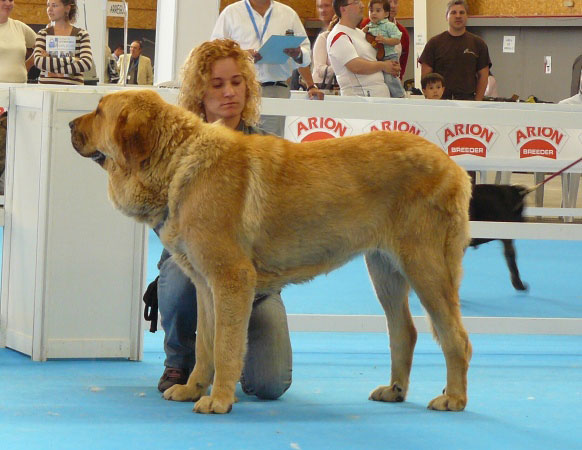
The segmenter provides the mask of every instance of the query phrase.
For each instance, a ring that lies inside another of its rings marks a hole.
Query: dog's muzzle
[[[107,157],[103,153],[97,150],[92,153],[87,155],[82,152],[85,145],[86,141],[84,134],[76,131],[76,120],[74,120],[68,123],[71,130],[71,141],[74,148],[80,155],[84,157],[89,158],[97,163],[102,167]]]

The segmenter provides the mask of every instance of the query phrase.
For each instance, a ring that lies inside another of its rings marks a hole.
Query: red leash
[[[528,189],[527,193],[530,193],[542,186],[549,181],[575,165],[582,161],[582,157],[581,157],[567,166],[556,172],[533,187],[529,189]]]

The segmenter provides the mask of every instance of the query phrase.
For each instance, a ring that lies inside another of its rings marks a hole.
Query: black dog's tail
[[[536,190],[539,186],[534,186],[533,188],[529,188],[525,186],[520,185],[516,185],[514,186],[517,190],[518,194],[521,198],[521,202],[515,206],[514,212],[515,211],[520,211],[520,215],[522,213],[525,206],[525,197],[530,193]]]
[[[528,193],[532,192],[536,190],[555,177],[559,175],[565,171],[566,170],[572,167],[582,161],[582,157],[581,157],[567,166],[554,173],[544,180],[533,187],[529,189]]]

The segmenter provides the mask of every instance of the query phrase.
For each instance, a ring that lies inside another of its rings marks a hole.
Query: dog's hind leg
[[[501,239],[504,247],[504,254],[508,268],[510,272],[512,285],[517,290],[526,291],[528,288],[528,286],[522,282],[516,262],[516,254],[514,245],[513,240],[505,239]]]
[[[472,351],[468,335],[462,323],[458,293],[462,271],[461,267],[464,245],[459,236],[445,242],[429,241],[408,253],[407,257],[403,264],[403,268],[411,285],[418,295],[432,322],[434,333],[443,350],[447,368],[447,383],[443,394],[432,400],[428,405],[429,409],[459,411],[465,408],[467,400],[467,373]]]
[[[413,323],[408,303],[408,295],[409,287],[407,282],[401,274],[393,265],[388,255],[377,251],[366,253],[365,258],[369,273],[377,296],[386,314],[390,342],[391,364],[391,377],[389,386],[378,386],[370,395],[370,399],[377,401],[394,402],[401,402],[405,400],[409,385],[409,379],[417,333]]]

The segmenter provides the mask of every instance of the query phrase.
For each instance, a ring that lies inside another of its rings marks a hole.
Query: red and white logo
[[[4,108],[0,106],[0,115],[1,115],[7,110],[5,109]]]
[[[349,136],[353,133],[353,129],[348,123],[341,119],[337,119],[329,117],[300,117],[290,123],[287,127],[291,133],[291,140],[298,142],[306,142],[325,139],[329,139],[339,137]]]
[[[569,137],[564,131],[558,128],[548,127],[532,127],[531,126],[515,128],[510,134],[510,138],[514,146],[518,151],[521,158],[527,158],[536,156],[548,158],[552,159],[556,159],[558,154],[564,146]]]
[[[446,150],[449,156],[471,155],[481,157],[486,157],[488,149],[492,147],[499,134],[493,127],[479,124],[447,124],[438,131],[438,137],[441,143]]]
[[[420,136],[424,137],[426,135],[426,131],[419,123],[411,121],[411,122],[403,120],[377,120],[367,125],[363,128],[363,132],[368,132],[380,130],[385,131],[397,131],[406,132]]]

